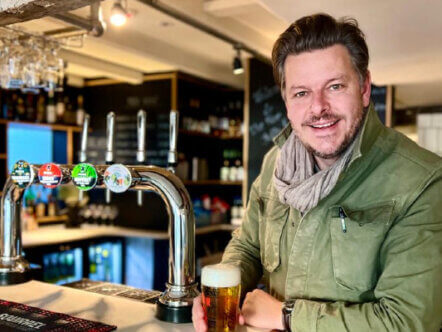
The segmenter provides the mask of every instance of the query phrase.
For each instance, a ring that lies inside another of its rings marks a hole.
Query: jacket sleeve
[[[259,177],[252,186],[249,200],[244,218],[240,228],[234,231],[231,239],[224,253],[222,262],[236,265],[240,267],[241,273],[241,292],[243,297],[245,293],[255,288],[262,275],[262,269],[260,257],[259,230],[259,211],[260,207],[258,194],[256,188]]]
[[[394,223],[380,251],[380,269],[381,273],[374,291],[376,302],[354,304],[345,302],[323,302],[300,299],[296,301],[291,321],[292,330],[297,332],[308,331],[401,331],[428,332],[439,331],[442,320],[442,181],[441,172],[434,174],[424,187],[417,190],[412,203],[407,203],[408,207]]]

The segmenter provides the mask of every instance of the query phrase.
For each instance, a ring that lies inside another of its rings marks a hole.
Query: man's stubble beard
[[[358,116],[349,131],[345,136],[343,141],[336,150],[330,153],[323,153],[316,150],[306,142],[301,139],[299,135],[297,135],[300,140],[307,150],[310,153],[314,156],[324,159],[333,159],[342,155],[351,144],[352,144],[362,127],[367,113],[368,112],[368,108],[361,107],[361,111],[358,112]],[[293,123],[291,128],[294,128]]]

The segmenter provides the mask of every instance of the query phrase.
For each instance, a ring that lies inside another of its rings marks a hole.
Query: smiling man
[[[441,157],[419,147],[402,135],[381,124],[370,102],[371,77],[368,68],[368,50],[363,34],[353,19],[336,20],[329,15],[319,14],[302,18],[291,25],[276,41],[273,51],[273,63],[275,78],[281,90],[290,123],[274,140],[276,145],[266,154],[260,174],[252,186],[246,214],[241,228],[236,231],[223,256],[223,262],[240,266],[244,299],[239,323],[258,327],[294,331],[439,331],[442,319],[442,163]],[[197,331],[207,331],[201,302],[197,297],[193,309],[193,321]],[[255,289],[262,277],[267,291]]]

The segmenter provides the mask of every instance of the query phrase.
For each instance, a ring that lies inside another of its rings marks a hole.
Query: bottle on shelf
[[[63,96],[61,92],[59,92],[57,97],[56,110],[56,122],[61,123],[65,122],[64,121],[65,111],[65,104],[63,98]]]
[[[17,99],[16,107],[15,120],[19,121],[23,121],[26,120],[26,109],[24,101],[22,97],[23,96],[18,96]]]
[[[46,114],[45,98],[44,97],[41,93],[38,97],[36,109],[36,122],[41,123],[45,122]]]
[[[30,122],[35,122],[36,118],[35,99],[33,94],[29,93],[27,96],[26,103],[26,120]]]
[[[63,119],[63,123],[70,125],[76,125],[76,110],[75,112],[68,96],[64,96],[63,103],[64,101],[65,109]]]
[[[48,196],[48,203],[47,212],[48,216],[49,216],[53,217],[57,215],[57,205],[55,197],[52,194]]]
[[[36,204],[35,210],[35,214],[37,218],[44,217],[46,214],[46,206],[42,199],[41,198],[41,194],[42,193],[38,192],[35,204]]]
[[[235,163],[236,171],[236,181],[242,181],[244,177],[244,169],[242,165],[242,163],[240,159],[236,159]]]
[[[18,94],[14,93],[12,95],[7,101],[6,115],[6,119],[10,120],[14,120],[15,117],[17,113],[16,110],[18,98]]]
[[[10,119],[9,117],[11,113],[11,112],[10,108],[12,107],[11,102],[12,101],[11,98],[10,94],[5,91],[3,91],[2,102],[2,108],[1,113],[2,118],[6,119]]]
[[[229,128],[229,124],[228,107],[223,105],[222,112],[220,119],[220,124],[219,126],[222,133],[222,134],[226,135],[228,132]]]
[[[231,216],[230,223],[233,225],[240,225],[242,222],[244,212],[243,211],[243,206],[241,197],[237,196],[238,197],[235,197],[233,201],[233,205],[231,209]]]
[[[231,162],[228,172],[229,172],[228,179],[230,181],[236,181],[237,179],[237,168],[236,161],[232,163]]]
[[[224,158],[223,165],[220,170],[220,180],[223,181],[228,181],[229,179],[229,172],[230,168],[229,166],[229,162],[226,158],[225,160]]]
[[[56,122],[57,118],[56,108],[55,103],[54,96],[54,92],[53,90],[49,90],[48,93],[48,101],[46,107],[46,119],[47,123],[52,124]]]

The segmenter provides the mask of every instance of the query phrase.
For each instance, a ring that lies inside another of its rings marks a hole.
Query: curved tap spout
[[[170,171],[156,166],[143,166],[127,166],[124,178],[130,178],[132,182],[131,189],[155,191],[164,200],[169,218],[169,276],[165,291],[161,295],[158,302],[156,317],[162,320],[178,323],[191,321],[191,308],[195,297],[199,295],[195,278],[195,223],[193,209],[189,195],[182,181]],[[119,169],[119,176],[123,173]]]
[[[151,190],[156,192],[162,197],[165,202],[170,221],[169,226],[170,245],[169,262],[169,275],[168,284],[175,286],[187,286],[195,282],[195,223],[193,210],[189,194],[180,179],[170,172],[163,168],[152,166],[132,166],[131,169],[136,173],[134,180],[138,183],[132,188],[137,189]]]
[[[15,183],[13,177],[9,176],[3,189],[3,195],[1,198],[0,223],[0,285],[20,283],[27,281],[31,279],[31,271],[29,263],[22,256],[21,218],[20,214],[21,212],[22,202],[25,186],[21,187]],[[70,181],[70,174],[72,169],[72,165],[59,165],[62,176],[60,183],[66,183]],[[32,169],[32,174],[38,174],[41,165],[29,165]],[[28,184],[37,183],[38,179],[32,175],[28,179]]]
[[[24,189],[15,185],[11,178],[8,179],[3,189],[3,195],[1,198],[0,223],[0,284],[11,284],[24,282],[29,280],[29,264],[21,255],[22,246],[21,239],[21,219],[20,217],[21,205]]]

